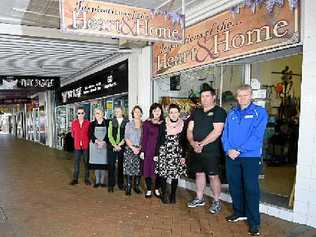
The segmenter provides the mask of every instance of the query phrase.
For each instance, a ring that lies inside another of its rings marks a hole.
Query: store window
[[[190,115],[193,109],[199,105],[199,94],[200,88],[203,83],[207,83],[217,90],[217,94],[220,89],[221,71],[220,67],[210,66],[204,68],[183,72],[173,76],[169,77],[164,77],[154,80],[155,85],[154,100],[162,103],[165,113],[169,104],[174,103],[178,104],[181,108],[181,117],[186,120]],[[220,98],[218,97],[218,103]]]
[[[256,103],[263,105],[267,110],[269,114],[269,122],[266,131],[264,142],[263,157],[264,165],[261,182],[261,187],[264,194],[274,195],[274,199],[276,199],[279,205],[290,208],[292,200],[290,198],[294,186],[296,170],[298,141],[299,121],[301,90],[302,54],[292,56],[263,62],[253,63],[251,66],[251,84],[254,89],[254,95]]]
[[[83,107],[85,111],[85,119],[92,121],[94,120],[94,110],[97,108],[101,108],[105,113],[104,117],[107,119],[111,119],[113,116],[113,109],[117,106],[122,106],[124,110],[126,117],[128,112],[128,97],[127,93],[123,93],[125,94],[115,96],[103,97],[98,98],[86,101],[78,102],[65,105],[58,106],[56,109],[56,143],[55,145],[57,149],[64,150],[71,152],[73,151],[73,139],[70,132],[71,130],[71,123],[77,116],[77,107]]]
[[[244,65],[224,65],[220,66],[210,66],[180,73],[174,76],[161,78],[154,81],[155,85],[155,101],[161,102],[166,113],[169,103],[177,103],[181,108],[181,116],[184,120],[188,119],[193,109],[200,105],[199,99],[201,86],[204,83],[208,83],[216,90],[217,98],[217,104],[224,107],[228,111],[231,107],[235,105],[235,96],[236,90],[244,83],[245,74]],[[225,165],[224,153],[221,165],[221,181],[226,184]],[[187,152],[187,161],[189,167],[190,165],[192,150],[189,144],[186,148]],[[189,170],[189,178],[193,178],[196,176]]]
[[[234,106],[236,105],[236,101],[235,98],[236,92],[239,87],[244,84],[245,74],[244,65],[225,65],[227,66],[223,66],[222,71],[222,84],[221,97],[222,95],[221,105],[227,112]]]
[[[172,102],[179,104],[182,110],[182,117],[186,119],[190,111],[199,104],[199,93],[202,83],[209,83],[216,91],[217,95],[217,104],[221,105],[228,111],[235,103],[235,94],[237,89],[243,84],[245,76],[244,69],[244,65],[225,65],[223,66],[210,66],[185,72],[169,77],[164,77],[154,80],[155,86],[154,100],[162,103],[165,107]]]

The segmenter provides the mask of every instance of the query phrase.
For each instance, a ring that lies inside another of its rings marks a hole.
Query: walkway
[[[200,236],[217,237],[235,237],[248,236],[246,223],[230,224],[223,219],[230,213],[230,205],[225,204],[223,210],[219,216],[213,216],[207,212],[207,208],[191,209],[186,208],[186,202],[192,197],[192,193],[182,190],[178,193],[178,203],[174,205],[162,205],[158,199],[154,198],[147,200],[141,195],[132,194],[129,198],[123,192],[115,190],[115,192],[110,194],[103,188],[95,189],[85,185],[81,181],[79,185],[73,187],[68,184],[71,179],[72,167],[71,155],[63,152],[48,148],[44,146],[23,140],[19,140],[7,135],[0,135],[0,237],[41,237],[45,236],[58,237],[84,237],[105,236],[140,237],[144,236],[153,237],[196,237]],[[271,237],[280,237],[287,236],[294,237],[303,236],[307,237],[316,236],[316,231],[305,226],[297,225],[263,215],[262,236]]]

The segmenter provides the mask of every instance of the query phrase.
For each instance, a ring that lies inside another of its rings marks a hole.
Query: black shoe
[[[176,202],[176,194],[178,183],[178,179],[173,179],[171,182],[171,189],[170,198],[169,200],[171,204],[175,204]]]
[[[161,185],[161,202],[165,204],[169,204],[170,203],[169,196],[167,190],[167,186],[166,179],[163,179]]]
[[[87,179],[86,178],[85,183],[86,185],[90,186],[91,185],[91,181]]]
[[[139,194],[143,193],[142,192],[138,186],[137,185],[134,189],[135,193]]]
[[[170,200],[169,199],[168,194],[163,192],[161,195],[161,202],[164,204],[170,204]]]
[[[102,187],[104,188],[108,186],[105,184],[101,184],[101,188]]]
[[[72,180],[69,184],[71,185],[75,185],[78,184],[78,180],[74,180],[76,179]]]
[[[255,226],[250,226],[248,234],[250,234],[252,236],[259,236],[260,235],[259,226],[253,225]]]
[[[112,192],[113,194],[114,190],[113,185],[112,187],[108,187],[108,192]]]
[[[121,185],[118,185],[119,190],[122,190],[120,191],[124,190],[124,185],[120,184]]]
[[[136,176],[135,179],[134,189],[135,193],[139,194],[143,193],[142,192],[140,188],[141,176]]]
[[[100,185],[99,183],[95,183],[93,186],[93,188],[97,188],[101,186]]]
[[[131,194],[131,186],[127,185],[125,193],[125,195],[130,196]]]
[[[170,199],[169,200],[171,204],[175,204],[176,202],[176,198],[175,194],[170,194]]]
[[[247,220],[247,217],[243,216],[238,216],[233,214],[233,215],[228,216],[225,218],[227,222],[235,223],[240,221],[244,221]]]
[[[130,196],[131,195],[132,183],[132,176],[127,176],[127,182],[126,186],[125,195]]]

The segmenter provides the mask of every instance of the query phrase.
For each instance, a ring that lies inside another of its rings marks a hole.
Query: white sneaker
[[[145,194],[145,198],[151,198],[152,196],[152,191],[151,190],[147,190]]]
[[[159,190],[160,189],[155,189],[154,191],[154,195],[158,198],[160,198],[161,194]]]

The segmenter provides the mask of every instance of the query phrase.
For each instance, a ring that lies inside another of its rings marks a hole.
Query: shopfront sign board
[[[259,52],[274,48],[298,43],[300,41],[299,22],[299,7],[294,8],[290,6],[288,1],[284,1],[283,5],[278,5],[274,6],[273,11],[269,12],[265,7],[258,7],[254,13],[251,8],[244,6],[238,7],[239,11],[237,12],[231,9],[209,18],[187,28],[185,37],[184,44],[155,43],[153,47],[153,76],[155,77],[180,71],[193,68],[199,66],[236,58],[237,57]]]
[[[128,61],[126,60],[124,61],[102,70],[96,73],[91,75],[60,88],[57,92],[57,98],[58,104],[66,104],[84,101],[86,100],[98,98],[128,92]]]
[[[133,7],[127,5],[117,4],[107,2],[88,0],[60,0],[61,26],[62,32],[103,36],[114,38],[121,38],[137,40],[173,42],[178,43],[182,43],[184,38],[184,15],[174,12],[170,12]]]
[[[43,90],[53,90],[57,89],[60,85],[60,79],[59,77],[55,77],[27,76],[16,76],[0,75],[0,90],[17,90],[22,89]]]

